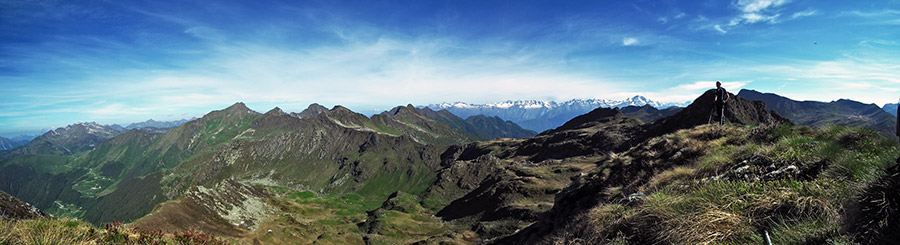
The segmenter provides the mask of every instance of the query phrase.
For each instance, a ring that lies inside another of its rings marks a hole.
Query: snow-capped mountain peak
[[[427,106],[435,110],[445,109],[463,118],[476,115],[497,116],[503,119],[515,122],[528,129],[539,131],[555,127],[576,116],[583,114],[600,107],[610,108],[632,106],[640,106],[649,105],[659,109],[663,109],[675,106],[685,106],[690,102],[678,103],[662,103],[651,100],[643,96],[638,95],[621,100],[597,99],[574,99],[562,102],[539,100],[514,100],[484,104],[474,104],[459,102],[434,104]]]

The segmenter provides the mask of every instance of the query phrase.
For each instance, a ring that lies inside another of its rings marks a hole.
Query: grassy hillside
[[[643,244],[648,243],[762,243],[763,232],[769,232],[775,244],[822,243],[844,243],[856,241],[858,234],[848,229],[851,219],[859,213],[853,207],[867,186],[877,184],[879,178],[900,152],[897,143],[872,130],[834,126],[814,130],[804,127],[782,125],[773,127],[733,126],[724,127],[704,126],[654,138],[621,154],[617,154],[558,194],[553,209],[537,223],[500,243],[575,241],[586,244],[607,243]]]

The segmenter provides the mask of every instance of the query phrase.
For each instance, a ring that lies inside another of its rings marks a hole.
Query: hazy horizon
[[[897,103],[900,79],[900,1],[843,2],[839,1],[739,0],[735,1],[671,2],[645,1],[610,2],[584,1],[549,2],[527,1],[395,1],[385,2],[351,1],[300,2],[260,1],[108,2],[12,1],[0,3],[0,112],[0,136],[57,128],[77,122],[95,121],[102,124],[124,124],[151,119],[165,121],[196,117],[243,100],[251,109],[265,111],[275,107],[298,112],[310,104],[341,105],[367,115],[405,104],[423,105],[460,101],[480,104],[513,100],[624,99],[638,94],[659,102],[689,102],[720,79],[733,94],[744,88],[778,94],[795,100],[832,101],[844,98],[874,104]]]

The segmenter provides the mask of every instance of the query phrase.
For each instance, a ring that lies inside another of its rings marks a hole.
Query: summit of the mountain
[[[237,112],[252,111],[242,102],[237,102],[223,110],[233,112]]]
[[[398,106],[384,113],[382,113],[382,115],[389,116],[395,116],[402,113],[410,113],[419,114],[419,111],[411,104],[406,105],[408,106]]]
[[[327,108],[316,103],[312,103],[314,104],[311,104],[305,109],[299,113],[292,113],[292,116],[293,115],[300,118],[313,118],[317,116],[322,113],[328,112]]]
[[[287,115],[281,108],[277,107],[275,107],[264,114],[264,115],[277,116]]]
[[[714,110],[715,90],[713,89],[707,91],[682,110],[671,116],[659,120],[648,126],[647,129],[649,138],[674,132],[681,129],[692,128],[699,125],[710,123],[711,114]],[[731,99],[725,104],[725,122],[730,123],[748,125],[767,125],[790,122],[777,112],[768,108],[766,103],[758,101],[751,101],[729,93]]]

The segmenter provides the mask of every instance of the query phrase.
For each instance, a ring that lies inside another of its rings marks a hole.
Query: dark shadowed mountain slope
[[[400,134],[409,136],[417,140],[422,143],[433,144],[446,145],[477,141],[478,137],[465,131],[456,129],[445,124],[431,119],[420,113],[416,108],[411,105],[404,106],[406,107],[399,106],[385,112],[372,116],[370,120],[378,126],[388,128],[399,131]]]
[[[658,120],[647,127],[648,137],[654,137],[674,132],[681,129],[692,128],[699,125],[707,124],[714,106],[715,90],[708,90],[691,104],[675,114],[671,116]],[[730,123],[748,125],[761,125],[782,123],[788,121],[776,112],[767,108],[766,103],[758,101],[751,101],[737,96],[731,95],[730,101],[726,104],[725,111],[726,122]]]
[[[482,115],[470,116],[465,121],[471,126],[469,132],[484,139],[505,138],[522,138],[531,137],[537,134],[536,132],[522,128],[518,125],[510,121],[506,121],[496,116],[490,117]]]
[[[630,146],[632,139],[642,132],[640,121],[623,115],[614,109],[600,108],[581,116],[554,130],[549,130],[535,137],[523,139],[501,139],[450,147],[442,156],[442,163],[445,167],[438,171],[438,179],[422,196],[426,207],[438,211],[437,216],[454,224],[474,230],[483,238],[497,237],[524,227],[550,208],[554,194],[568,184],[572,178],[594,167],[596,162],[606,157],[608,153],[623,150]]]
[[[16,198],[1,190],[0,191],[0,219],[10,220],[44,218],[49,218],[50,216],[42,212],[38,209],[27,203]]]
[[[894,136],[897,118],[886,112],[881,108],[873,104],[865,104],[850,100],[842,99],[828,103],[811,101],[795,101],[788,98],[771,93],[762,93],[752,90],[741,90],[737,96],[750,100],[764,101],[769,109],[776,111],[793,122],[801,125],[805,125],[813,127],[819,127],[827,125],[840,125],[872,128],[887,136]]]
[[[468,125],[463,118],[459,117],[445,109],[435,111],[428,107],[426,107],[421,109],[417,109],[420,114],[431,119],[445,124],[454,128],[468,132]]]
[[[652,123],[658,120],[675,114],[683,109],[682,107],[671,107],[664,109],[660,110],[653,107],[649,105],[645,105],[640,107],[634,106],[627,106],[619,109],[623,114],[627,116],[636,118],[646,123]]]
[[[418,109],[419,113],[431,119],[448,125],[454,128],[477,136],[483,139],[508,138],[521,138],[530,137],[538,134],[534,131],[523,129],[518,125],[510,121],[506,121],[496,116],[489,117],[482,115],[477,115],[471,116],[464,120],[444,109],[439,111],[434,111],[427,107],[422,109]]]

